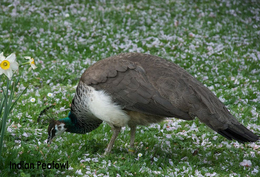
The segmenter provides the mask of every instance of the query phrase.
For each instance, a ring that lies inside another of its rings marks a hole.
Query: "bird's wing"
[[[111,96],[114,101],[124,109],[134,111],[160,116],[167,117],[172,117],[181,118],[187,120],[194,119],[188,113],[176,106],[171,103],[169,99],[162,96],[156,88],[147,77],[147,74],[143,67],[137,62],[132,61],[123,59],[108,58],[100,61],[96,63],[86,70],[81,77],[81,81],[88,85],[93,87],[98,90],[103,90]]]

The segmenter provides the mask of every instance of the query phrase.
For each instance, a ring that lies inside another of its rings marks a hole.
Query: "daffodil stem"
[[[30,64],[30,60],[29,62],[21,63],[21,65],[23,65]]]
[[[0,117],[2,116],[2,120],[0,123],[0,130],[1,134],[0,141],[0,160],[2,157],[3,148],[4,142],[3,144],[4,139],[4,135],[6,130],[6,123],[8,120],[8,116],[19,99],[25,92],[27,90],[27,86],[23,91],[23,92],[19,94],[16,98],[14,102],[13,103],[14,92],[15,94],[15,89],[19,82],[20,77],[17,78],[17,79],[13,81],[12,85],[10,85],[12,81],[7,78],[7,85],[6,89],[1,89],[3,90],[2,94],[3,94],[0,105]],[[8,95],[9,90],[10,90],[10,94]],[[3,110],[3,114],[2,115],[2,110]],[[0,78],[2,77],[1,75]]]
[[[8,101],[8,90],[10,83],[10,81],[7,77],[7,82],[6,93],[3,89],[3,95],[4,95],[2,99],[3,99],[3,105],[2,105],[4,108],[4,110],[1,125],[2,123],[1,127],[1,131],[0,146],[0,156],[2,159],[2,154],[3,144],[4,136],[6,128],[7,117],[9,113],[9,107],[7,103]]]

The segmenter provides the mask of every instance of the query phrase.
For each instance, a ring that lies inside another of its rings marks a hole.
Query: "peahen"
[[[182,68],[171,62],[156,56],[147,54],[133,53],[126,53],[104,59],[96,63],[87,69],[82,75],[78,84],[75,95],[72,101],[70,114],[65,118],[51,121],[48,128],[48,143],[50,143],[54,136],[61,135],[64,131],[73,133],[84,134],[97,128],[103,121],[110,125],[113,131],[112,137],[104,154],[110,153],[113,145],[122,127],[128,125],[131,129],[130,148],[134,148],[134,142],[136,127],[138,125],[148,125],[152,123],[157,123],[163,120],[167,117],[173,117],[188,120],[192,120],[196,117],[216,132],[230,140],[234,139],[241,143],[258,141],[259,137],[253,133],[237,121],[230,113],[221,101],[207,88]]]

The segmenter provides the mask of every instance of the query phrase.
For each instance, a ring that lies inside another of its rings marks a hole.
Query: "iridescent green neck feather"
[[[68,117],[60,119],[57,121],[64,122],[66,126],[73,126],[73,124],[70,118]]]
[[[68,129],[66,131],[68,132],[80,134],[84,134],[93,130],[97,128],[102,122],[101,120],[95,121],[96,122],[90,121],[89,122],[87,118],[84,119],[84,124],[80,124],[77,117],[73,114],[70,112],[68,116],[68,117],[57,120],[65,123],[65,127]]]
[[[80,126],[77,121],[77,120],[73,118],[71,120],[71,114],[69,114],[69,116],[65,118],[60,119],[57,121],[63,122],[65,123],[65,127],[68,129],[66,131],[68,132],[81,134],[85,134],[86,132],[85,128],[84,126]]]

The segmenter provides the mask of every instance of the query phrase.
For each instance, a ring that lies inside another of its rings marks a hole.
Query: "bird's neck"
[[[73,124],[70,118],[68,117],[60,119],[57,121],[64,122],[66,126],[72,126]]]
[[[96,119],[94,120],[92,119],[84,118],[87,119],[83,122],[78,121],[78,119],[75,114],[74,114],[70,112],[68,116],[68,117],[57,120],[65,124],[66,131],[68,132],[80,134],[84,134],[93,130],[97,128],[102,122],[102,120]]]
[[[69,117],[64,118],[58,120],[61,122],[64,122],[65,124],[66,129],[67,129],[66,131],[68,132],[80,134],[85,134],[87,132],[84,127],[85,126],[81,126],[76,122],[78,121],[71,121],[73,120]]]

